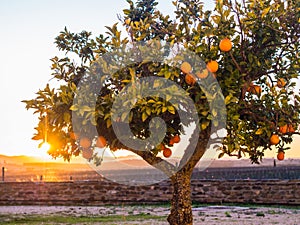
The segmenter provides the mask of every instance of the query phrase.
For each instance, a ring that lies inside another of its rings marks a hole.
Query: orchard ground
[[[131,206],[114,206],[96,207],[74,206],[0,206],[0,223],[3,224],[87,224],[102,224],[106,225],[111,224],[125,225],[142,224],[144,225],[149,224],[161,225],[168,224],[166,220],[169,210],[169,205],[135,205]],[[249,205],[193,205],[194,224],[256,224],[290,224],[292,225],[300,223],[300,207],[267,206]]]

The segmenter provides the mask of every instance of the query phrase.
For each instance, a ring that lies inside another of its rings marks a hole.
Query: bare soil
[[[124,222],[110,223],[100,223],[102,224],[139,225],[167,225],[167,221],[154,220],[150,219],[141,221],[126,221],[126,216],[131,215],[146,214],[150,215],[165,216],[166,219],[169,212],[169,208],[160,206],[107,206],[103,207],[67,206],[0,206],[0,215],[7,215],[15,218],[35,215],[42,216],[54,216],[56,215],[70,217],[76,217],[83,216],[87,217],[98,216],[103,216],[122,215],[124,218]],[[249,207],[227,206],[207,206],[194,208],[193,207],[194,225],[203,224],[215,224],[220,225],[224,224],[267,225],[275,224],[284,225],[282,224],[293,225],[300,224],[300,209],[285,208],[279,207]]]

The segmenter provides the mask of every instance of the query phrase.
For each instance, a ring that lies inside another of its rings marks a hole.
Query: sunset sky
[[[110,1],[98,0],[88,0],[84,1],[74,0],[47,0],[43,1],[33,0],[21,1],[23,0],[12,0],[10,1],[1,1],[0,6],[0,73],[1,77],[0,88],[1,110],[0,115],[0,154],[11,155],[22,155],[39,156],[43,155],[37,147],[38,142],[31,140],[37,120],[32,111],[27,111],[24,104],[20,100],[35,98],[34,94],[39,88],[43,88],[51,77],[51,63],[49,59],[60,54],[56,48],[54,43],[54,39],[65,26],[72,32],[79,32],[83,30],[90,31],[95,35],[106,32],[104,26],[113,24],[118,21],[117,14],[122,14],[122,9],[127,8],[129,4],[124,0],[114,0]],[[300,157],[300,152],[298,148],[300,144],[300,139],[298,136],[292,146],[292,150],[286,153],[286,157]],[[165,13],[171,13],[173,6],[170,0],[159,0],[159,8]],[[274,151],[266,153],[268,157],[273,157],[277,154]],[[213,1],[205,1],[206,7],[211,8]]]

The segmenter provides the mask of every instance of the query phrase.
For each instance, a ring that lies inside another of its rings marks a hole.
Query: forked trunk
[[[171,177],[171,180],[173,188],[173,195],[171,201],[171,210],[170,214],[167,219],[170,225],[192,225],[193,223],[192,208],[191,203],[191,173],[186,173],[179,171]]]

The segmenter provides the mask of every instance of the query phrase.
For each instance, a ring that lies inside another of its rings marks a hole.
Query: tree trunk
[[[192,225],[193,223],[192,207],[191,194],[191,174],[192,173],[179,171],[171,177],[171,180],[173,188],[173,195],[171,201],[171,210],[170,214],[167,219],[170,225]]]

